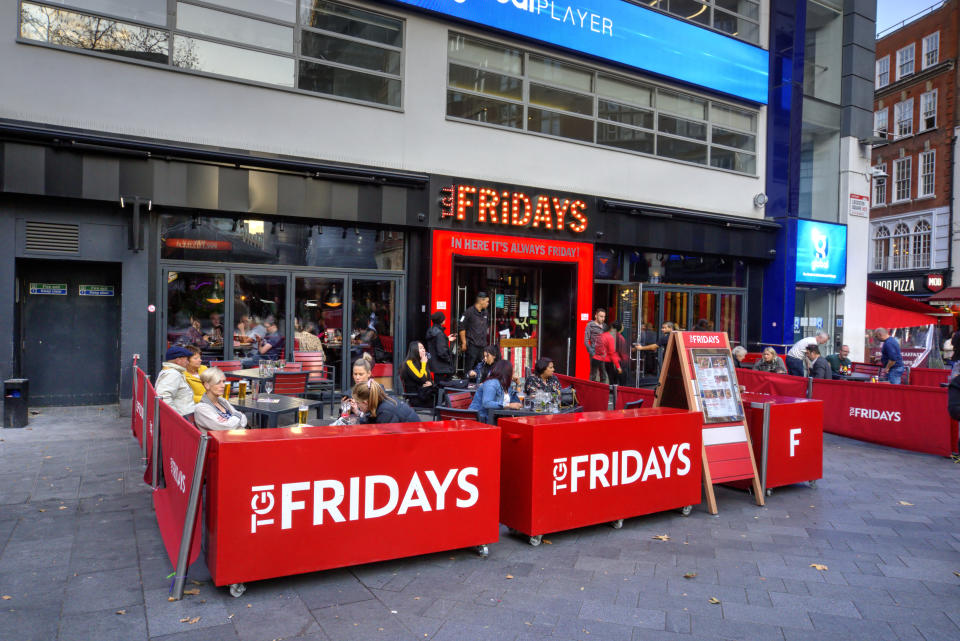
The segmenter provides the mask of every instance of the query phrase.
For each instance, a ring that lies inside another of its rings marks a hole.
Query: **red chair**
[[[305,394],[307,385],[308,373],[304,372],[289,372],[277,371],[274,376],[274,393],[282,395],[293,396],[301,396]]]
[[[294,364],[300,365],[302,371],[308,374],[306,397],[329,401],[331,417],[334,413],[336,378],[335,367],[324,364],[324,356],[322,352],[294,352]],[[318,418],[322,418],[322,405],[317,407]]]
[[[289,362],[284,364],[282,368],[284,371],[288,371],[299,372],[303,370],[303,364],[298,362],[290,363]]]
[[[393,352],[394,344],[394,339],[392,336],[382,335],[379,338],[381,346],[386,353],[392,356]]]
[[[472,420],[483,423],[479,417],[477,410],[464,409],[439,406],[435,408],[435,420]]]
[[[219,368],[222,372],[227,372],[239,369],[242,369],[242,363],[238,360],[231,361],[211,361],[209,366]]]

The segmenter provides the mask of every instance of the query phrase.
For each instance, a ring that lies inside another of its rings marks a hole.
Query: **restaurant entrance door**
[[[489,315],[490,327],[487,343],[500,345],[501,351],[512,357],[515,369],[531,369],[537,359],[543,356],[553,359],[556,370],[564,374],[573,371],[576,308],[574,266],[531,263],[520,267],[498,262],[458,261],[454,266],[455,304],[455,317],[458,321],[469,306],[474,304],[477,292],[485,291],[490,297]],[[466,371],[475,364],[461,363],[462,356],[457,359],[459,368]],[[454,323],[454,330],[459,332],[459,323]],[[516,371],[523,376],[527,371]]]

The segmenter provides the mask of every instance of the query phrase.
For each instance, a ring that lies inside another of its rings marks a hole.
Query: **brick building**
[[[960,284],[960,275],[955,275],[951,261],[952,181],[956,115],[958,19],[958,0],[948,0],[933,5],[908,22],[897,25],[880,34],[876,43],[874,136],[887,141],[874,146],[872,154],[873,175],[868,276],[870,281],[908,296],[926,299],[950,284]]]

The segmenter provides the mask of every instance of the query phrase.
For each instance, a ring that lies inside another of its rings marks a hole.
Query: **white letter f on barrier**
[[[790,457],[794,457],[795,453],[795,446],[799,444],[799,439],[796,437],[801,434],[801,428],[793,428],[789,430],[790,436]]]

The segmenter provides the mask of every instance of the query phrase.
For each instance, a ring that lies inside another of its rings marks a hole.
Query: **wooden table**
[[[265,417],[268,429],[278,427],[278,420],[279,416],[286,413],[297,412],[300,406],[304,405],[310,408],[320,405],[323,401],[273,394],[260,394],[258,400],[254,402],[252,394],[248,392],[245,399],[241,401],[232,397],[230,403],[236,408],[242,411],[248,411],[256,417]],[[264,399],[270,399],[278,402],[264,402]]]

